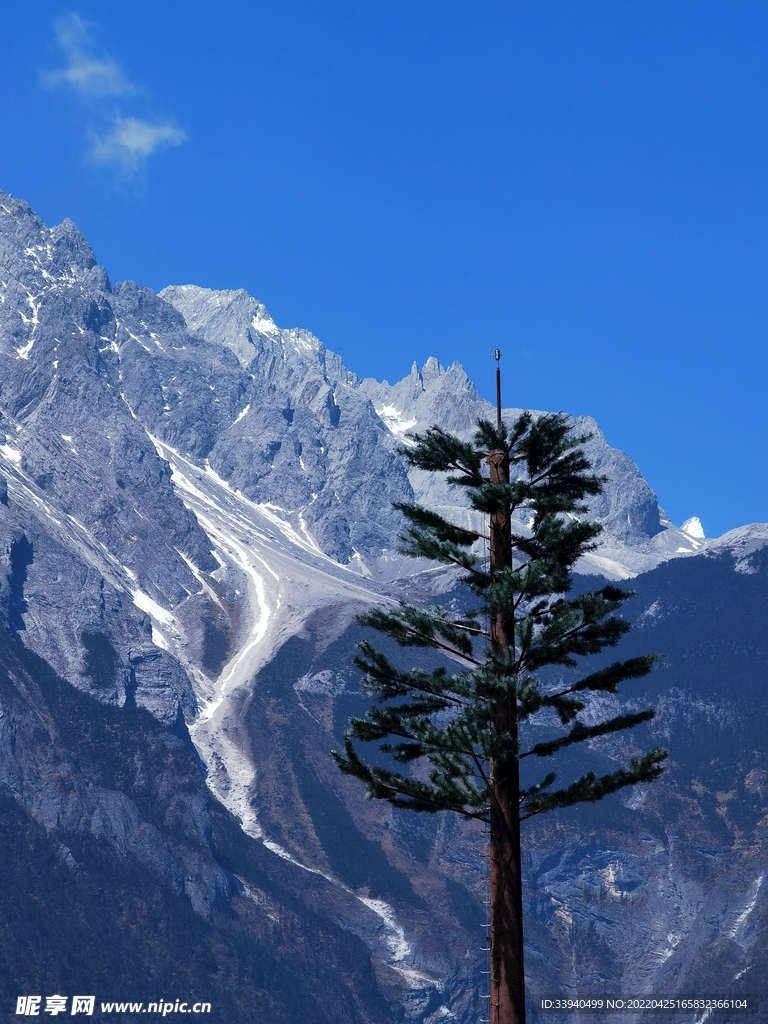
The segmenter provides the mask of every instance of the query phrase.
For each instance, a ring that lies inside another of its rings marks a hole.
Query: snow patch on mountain
[[[764,878],[764,874],[760,874],[755,881],[752,888],[752,892],[745,907],[737,917],[730,931],[730,938],[738,940],[740,932],[747,919],[751,914],[755,908]]]
[[[244,830],[257,839],[263,836],[254,805],[254,789],[258,781],[239,722],[240,709],[259,671],[283,642],[300,631],[304,622],[319,607],[344,601],[363,607],[382,600],[382,594],[344,566],[339,565],[322,552],[299,520],[295,526],[283,509],[255,503],[229,486],[209,465],[200,466],[158,438],[151,437],[159,453],[170,464],[172,485],[209,537],[220,566],[214,576],[246,589],[247,598],[241,608],[243,619],[234,652],[212,681],[205,678],[199,671],[194,673],[201,713],[190,725],[189,732],[208,770],[207,782],[214,793],[242,822]],[[183,663],[189,664],[183,645],[171,649]]]
[[[377,414],[390,432],[400,440],[407,444],[416,444],[403,436],[409,431],[416,426],[417,419],[406,419],[400,409],[393,405],[374,406]]]
[[[705,535],[701,521],[698,516],[692,516],[685,521],[681,527],[682,531],[688,534],[690,537],[698,539],[704,539]]]
[[[131,596],[135,605],[140,609],[164,625],[171,625],[174,621],[174,616],[151,598],[140,590],[132,590]]]
[[[22,453],[17,449],[16,449],[4,444],[0,446],[0,452],[4,457],[17,465],[20,465],[22,460]]]

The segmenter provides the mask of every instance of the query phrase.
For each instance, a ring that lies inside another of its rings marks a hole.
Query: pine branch
[[[481,456],[471,444],[462,441],[434,425],[423,434],[413,434],[409,436],[416,442],[415,447],[401,448],[401,453],[412,466],[423,470],[445,472],[452,470],[462,475],[457,482],[465,482],[465,486],[475,486],[482,481]]]
[[[583,690],[600,691],[615,693],[619,684],[625,680],[644,677],[651,671],[654,664],[661,660],[661,656],[653,654],[614,663],[607,668],[591,674],[569,687],[556,693],[547,695],[547,700],[555,700]]]
[[[527,798],[523,808],[528,812],[521,816],[521,822],[537,814],[557,808],[563,808],[581,802],[594,802],[629,785],[650,781],[659,777],[664,770],[660,763],[667,758],[669,752],[661,748],[656,748],[640,759],[632,758],[629,769],[622,769],[612,774],[598,778],[591,772],[584,776],[568,788]]]
[[[412,691],[438,696],[458,707],[464,707],[473,696],[471,688],[465,685],[463,676],[448,677],[446,670],[441,667],[431,672],[417,669],[401,672],[380,652],[375,649],[366,640],[357,645],[361,654],[355,657],[354,662],[365,674],[363,688],[370,692],[376,692],[380,702],[405,697]]]
[[[380,768],[367,765],[359,758],[349,739],[345,739],[345,749],[343,755],[337,751],[330,752],[341,771],[363,780],[369,796],[387,799],[394,806],[433,813],[443,810],[451,810],[465,817],[483,820],[487,819],[480,811],[468,809],[473,807],[482,808],[486,802],[484,796],[470,787],[447,789],[442,795],[436,787]]]
[[[362,625],[369,626],[389,634],[401,646],[432,647],[470,664],[478,666],[482,663],[474,656],[471,639],[463,632],[454,627],[446,617],[445,610],[440,608],[422,610],[401,601],[397,612],[387,612],[380,608],[375,608],[359,616],[357,621]]]
[[[470,546],[477,539],[489,539],[489,535],[480,533],[471,529],[455,525],[436,513],[415,504],[396,502],[392,507],[399,511],[412,523],[423,530],[430,531],[439,541],[445,541],[458,546]]]
[[[483,587],[487,586],[489,582],[489,575],[474,567],[477,561],[477,556],[463,551],[459,545],[454,545],[447,541],[441,541],[428,533],[416,527],[412,527],[400,538],[401,544],[398,550],[409,557],[426,559],[456,566],[465,570]]]
[[[593,726],[587,726],[578,721],[568,734],[555,740],[536,744],[529,750],[519,755],[521,758],[536,755],[541,757],[550,755],[559,750],[578,742],[582,742],[592,738],[631,728],[643,722],[649,721],[655,717],[655,711],[649,710],[644,712],[619,716]]]

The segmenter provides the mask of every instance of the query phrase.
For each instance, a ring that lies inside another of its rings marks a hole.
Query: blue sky
[[[49,224],[71,216],[115,281],[130,278],[156,289],[170,283],[246,289],[264,302],[280,326],[306,326],[359,373],[395,381],[429,356],[462,362],[482,393],[491,398],[494,347],[503,350],[505,403],[595,416],[611,444],[632,454],[675,523],[698,513],[709,537],[750,521],[768,521],[766,364],[768,307],[768,10],[764,3],[595,0],[530,2],[427,0],[294,0],[173,4],[83,2],[70,7],[40,0],[5,7],[0,75],[0,188],[27,200]]]

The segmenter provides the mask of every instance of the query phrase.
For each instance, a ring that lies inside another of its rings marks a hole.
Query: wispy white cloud
[[[113,120],[112,129],[106,134],[96,137],[90,155],[97,162],[119,164],[124,171],[134,171],[153,153],[159,149],[168,146],[177,146],[184,142],[188,137],[184,131],[171,123],[161,123],[151,124],[136,117],[130,116],[124,118],[117,113]]]
[[[87,155],[94,162],[116,167],[128,176],[141,169],[150,156],[162,148],[180,145],[188,139],[187,133],[170,119],[140,116],[125,111],[126,106],[134,106],[137,101],[146,107],[146,93],[131,82],[114,58],[95,53],[92,38],[93,25],[75,13],[69,13],[54,22],[56,39],[65,57],[66,67],[42,72],[41,81],[46,88],[68,88],[91,112],[90,134],[92,145]],[[116,109],[115,100],[122,98],[121,109]]]
[[[51,88],[63,85],[70,86],[84,98],[93,99],[128,95],[136,92],[135,88],[124,75],[116,61],[109,56],[97,57],[91,53],[91,23],[87,22],[74,12],[56,20],[54,24],[57,40],[67,59],[67,67],[42,73],[43,84]]]

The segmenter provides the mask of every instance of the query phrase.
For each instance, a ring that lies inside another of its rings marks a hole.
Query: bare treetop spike
[[[495,350],[496,368],[496,387],[497,409],[497,428],[500,429],[502,424],[501,405],[501,381],[500,364],[501,352],[498,348]]]

